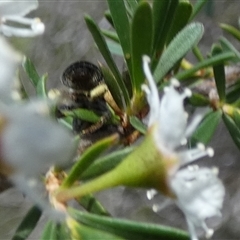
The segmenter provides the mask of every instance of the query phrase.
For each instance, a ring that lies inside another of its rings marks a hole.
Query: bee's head
[[[70,65],[64,72],[61,78],[62,83],[67,87],[73,89],[77,91],[89,92],[90,91],[99,85],[103,81],[103,77],[101,72],[97,66],[89,62],[83,61],[79,61]]]

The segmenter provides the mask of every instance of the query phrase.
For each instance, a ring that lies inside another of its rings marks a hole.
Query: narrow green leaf
[[[226,114],[223,114],[223,119],[226,126],[234,142],[239,149],[240,149],[240,130],[235,123],[231,117]]]
[[[182,31],[178,33],[168,46],[167,48],[162,55],[158,63],[154,72],[154,77],[157,83],[159,83],[164,77],[179,60],[200,40],[203,34],[204,30],[203,25],[199,23],[193,23],[188,25],[182,30]]]
[[[81,179],[82,180],[88,180],[94,178],[103,174],[109,171],[118,165],[126,156],[132,152],[134,148],[132,147],[128,147],[117,151],[116,151],[105,156],[100,158],[95,162],[82,174]]]
[[[190,16],[190,21],[193,20],[193,19],[198,13],[206,3],[208,0],[197,0],[197,1],[194,5],[193,11],[191,17]]]
[[[71,239],[70,232],[66,224],[67,223],[62,223],[60,224],[61,223],[57,224],[57,239],[55,240],[64,240]],[[48,239],[51,240],[53,239]]]
[[[137,8],[138,6],[138,1],[136,0],[126,0],[126,4],[128,4],[128,5],[131,10],[132,16],[134,12]]]
[[[190,96],[189,101],[192,105],[200,107],[207,106],[209,106],[210,102],[210,100],[204,96],[200,94],[196,93],[193,93],[191,97]]]
[[[30,80],[34,87],[37,87],[39,80],[40,82],[40,77],[37,72],[35,67],[31,60],[29,58],[25,57],[23,61],[22,65]]]
[[[101,215],[110,216],[110,215],[101,204],[92,194],[91,194],[83,196],[79,199],[76,199],[80,204],[83,207],[89,212],[92,213],[99,215]]]
[[[223,103],[225,100],[225,84],[226,80],[225,79],[225,74],[224,65],[225,64],[221,63],[217,65],[214,65],[213,67],[214,77],[218,93],[220,99]],[[217,56],[223,52],[221,46],[217,45],[213,45],[212,52],[212,56]]]
[[[64,117],[66,118],[58,119],[58,122],[62,124],[64,126],[71,130],[72,130],[72,119],[73,121],[72,117]]]
[[[109,39],[117,43],[119,43],[119,39],[117,33],[115,32],[103,29],[101,29],[102,34],[108,38]]]
[[[240,129],[240,110],[237,108],[236,108],[233,113],[233,116],[232,117],[237,127]]]
[[[104,77],[105,83],[107,84],[109,91],[110,91],[113,98],[120,109],[124,109],[124,101],[122,96],[123,96],[121,89],[119,86],[119,85],[111,71],[105,66],[101,64],[99,64],[99,66]]]
[[[141,92],[141,85],[143,84],[145,77],[142,67],[142,56],[145,55],[150,55],[152,48],[152,13],[150,5],[146,2],[141,2],[138,7],[134,15],[132,24],[131,39],[132,66],[133,84],[133,88],[134,92]]]
[[[47,73],[43,75],[39,80],[36,87],[37,96],[45,98],[47,97],[47,93],[46,84],[48,78],[48,74]]]
[[[28,235],[29,236],[36,226],[42,214],[42,211],[37,207],[35,206],[31,208],[26,215],[17,229],[12,239],[13,240],[22,240],[27,239]]]
[[[236,28],[232,26],[227,24],[221,23],[220,26],[221,28],[229,33],[239,41],[240,41],[240,31]]]
[[[56,228],[56,223],[52,222],[53,221],[48,221],[44,228],[43,232],[41,236],[40,240],[56,240],[54,239],[58,240],[55,238],[56,232],[55,233]]]
[[[117,236],[98,229],[86,226],[82,224],[79,224],[75,226],[74,231],[78,236],[74,236],[77,238],[75,239],[90,240],[122,240],[124,239]]]
[[[112,41],[108,40],[106,41],[107,45],[108,48],[111,53],[122,57],[124,56],[124,54],[122,50],[121,45]]]
[[[195,143],[200,142],[206,145],[207,144],[209,143],[212,137],[215,132],[218,125],[220,121],[222,113],[221,111],[217,111],[215,112],[211,112],[205,116],[205,117],[196,130],[193,134],[191,138],[192,143]]]
[[[219,37],[221,38],[219,40],[223,48],[225,48],[233,52],[236,56],[238,60],[237,62],[239,62],[240,58],[240,53],[227,39],[223,37]]]
[[[176,35],[179,32],[186,26],[192,13],[193,8],[191,3],[189,1],[185,0],[180,0],[175,13],[173,20],[172,25],[168,34],[167,39],[167,43],[171,42],[171,41]]]
[[[192,49],[194,55],[198,61],[203,61],[204,59],[203,55],[197,45],[195,45]]]
[[[19,92],[21,99],[28,99],[29,97],[25,87],[21,78],[18,73],[19,87]]]
[[[117,0],[119,1],[113,0],[108,0],[108,4],[111,14],[115,29],[117,33],[122,47],[129,71],[131,74],[131,66],[130,37],[130,26],[124,1],[125,0]]]
[[[144,134],[146,134],[147,129],[146,125],[144,125],[142,121],[140,121],[137,117],[133,116],[130,117],[130,122],[133,127],[141,133]]]
[[[79,109],[67,110],[63,110],[62,113],[66,116],[71,117],[69,116],[74,117],[76,117],[82,119],[82,120],[90,122],[95,123],[99,121],[100,121],[100,116],[99,116],[90,110],[86,109],[78,108]]]
[[[144,240],[162,239],[167,240],[189,240],[188,234],[184,231],[177,229],[161,225],[145,223],[136,222],[132,221],[119,219],[115,219],[108,217],[99,216],[75,210],[76,209],[68,208],[69,212],[71,216],[72,216],[77,220],[89,226],[96,228],[100,230],[108,231],[110,233],[115,234],[126,239],[133,240],[133,239]]]
[[[158,59],[160,55],[161,55],[164,48],[165,42],[172,23],[175,12],[178,5],[178,0],[172,0],[164,1],[154,0],[153,3],[153,25],[154,29],[153,46],[153,54],[154,58]]]
[[[106,19],[113,28],[114,28],[114,25],[113,20],[111,14],[109,10],[105,11],[104,15]]]
[[[119,140],[119,136],[116,134],[113,135],[105,138],[101,140],[100,140],[86,150],[76,161],[69,174],[65,179],[62,185],[63,188],[70,187],[76,180],[80,179],[82,174],[96,159],[99,155],[101,153],[108,148],[113,145]]]
[[[118,83],[122,91],[124,100],[125,100],[127,106],[129,105],[130,101],[129,96],[124,83],[121,78],[120,72],[119,72],[115,63],[107,46],[107,44],[101,32],[101,31],[90,16],[86,15],[85,18],[85,20],[89,30],[91,33],[98,47],[106,62],[108,66],[112,72]]]
[[[192,68],[178,73],[175,77],[180,80],[184,79],[189,78],[196,72],[199,70],[216,65],[217,65],[232,59],[235,57],[235,54],[231,52],[227,52],[220,54],[216,56],[210,58],[198,63],[192,67]]]

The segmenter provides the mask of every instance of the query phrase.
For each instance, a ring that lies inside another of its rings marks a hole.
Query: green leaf
[[[138,5],[138,1],[136,0],[126,0],[126,5],[127,3],[131,11],[131,12],[133,16],[134,11],[137,9]]]
[[[19,87],[18,86],[19,92],[21,99],[28,99],[29,97],[25,87],[21,78],[18,73]]]
[[[221,38],[219,40],[223,48],[227,48],[226,49],[231,51],[235,54],[237,59],[238,59],[239,62],[240,58],[240,53],[227,39],[223,37],[219,37]]]
[[[226,114],[223,114],[223,120],[233,140],[237,147],[240,149],[240,130],[239,128],[231,117]]]
[[[67,128],[71,130],[72,130],[72,124],[73,118],[71,117],[67,117],[59,119],[58,120],[59,124],[60,123]]]
[[[167,43],[171,42],[171,40],[175,37],[177,33],[183,29],[187,24],[192,13],[193,8],[191,3],[188,1],[184,0],[180,0],[175,13],[173,20],[172,25],[168,34],[167,39]]]
[[[76,161],[69,174],[65,179],[62,185],[63,188],[70,187],[76,180],[80,179],[82,174],[96,159],[99,155],[101,153],[108,148],[113,145],[119,140],[119,136],[116,134],[113,135],[105,138],[101,140],[100,140],[86,150]]]
[[[126,156],[132,152],[134,148],[132,147],[126,147],[126,148],[116,151],[105,156],[100,158],[95,162],[82,174],[81,179],[82,180],[88,180],[94,178],[103,174],[109,171],[118,165]]]
[[[214,77],[218,93],[220,99],[223,103],[225,100],[225,84],[226,80],[225,79],[225,74],[224,65],[225,64],[221,63],[217,65],[214,65],[213,67]],[[217,56],[223,52],[221,46],[217,45],[213,45],[212,52],[212,56]]]
[[[223,53],[218,55],[210,58],[198,63],[191,68],[187,70],[180,72],[174,76],[180,80],[188,78],[190,78],[193,74],[199,70],[216,65],[218,65],[229,60],[233,59],[235,56],[235,54],[231,52],[225,52]]]
[[[207,106],[210,104],[210,100],[204,96],[200,94],[196,93],[193,93],[191,97],[190,96],[189,101],[192,105],[200,107]]]
[[[215,112],[211,112],[205,116],[205,117],[197,129],[193,134],[191,138],[191,140],[193,144],[199,142],[200,142],[206,145],[207,144],[209,143],[212,137],[215,132],[218,125],[220,121],[222,113],[221,111],[217,111]]]
[[[72,217],[81,222],[89,226],[117,235],[126,239],[133,240],[133,239],[142,240],[164,239],[165,240],[189,240],[189,235],[184,231],[177,229],[161,225],[145,223],[141,223],[132,221],[119,219],[115,219],[108,217],[99,216],[75,210],[76,209],[68,208],[69,212]]]
[[[237,127],[240,129],[240,113],[239,109],[235,108],[234,112],[233,110],[233,114],[232,118],[234,121]]]
[[[105,83],[106,83],[111,94],[114,100],[120,109],[124,109],[124,101],[122,97],[122,92],[120,87],[119,86],[119,85],[111,71],[105,66],[101,64],[99,64],[99,66],[101,70],[104,77]]]
[[[58,240],[56,238],[56,223],[52,222],[53,221],[48,221],[44,228],[43,232],[41,236],[40,240],[56,240],[54,239]]]
[[[101,29],[102,34],[108,38],[109,39],[115,42],[115,43],[119,43],[119,39],[117,33],[115,32],[103,29]]]
[[[121,78],[120,72],[119,71],[115,63],[107,46],[107,44],[101,32],[101,31],[90,16],[86,15],[85,18],[85,20],[89,30],[91,33],[99,49],[109,68],[112,72],[120,87],[122,91],[124,100],[125,100],[127,106],[129,105],[130,101],[128,93],[125,85]]]
[[[132,60],[132,64],[133,88],[134,92],[141,92],[141,85],[143,84],[145,77],[142,66],[142,56],[144,55],[148,55],[148,57],[151,53],[152,47],[152,13],[150,5],[146,2],[141,2],[138,7],[133,17],[131,33],[131,46]]]
[[[198,46],[195,45],[192,49],[192,51],[194,55],[198,61],[203,61],[204,59],[203,54],[202,53],[198,47]]]
[[[146,134],[147,129],[146,125],[144,125],[142,121],[140,121],[137,117],[133,116],[130,117],[130,122],[133,127],[141,133],[144,134]]]
[[[12,239],[13,240],[22,240],[27,239],[36,226],[42,214],[42,212],[38,207],[34,206],[28,211],[28,212],[17,229]]]
[[[66,224],[67,223],[60,223],[62,224],[57,224],[57,239],[55,240],[64,240],[71,239],[70,232]]]
[[[160,55],[161,55],[164,48],[165,42],[172,23],[175,12],[178,5],[178,0],[172,0],[164,1],[154,0],[153,3],[153,25],[154,29],[153,46],[153,54],[154,58],[158,59]]]
[[[206,3],[208,0],[197,0],[197,1],[194,5],[193,11],[191,17],[190,16],[190,21],[194,18]]]
[[[112,234],[107,233],[107,232],[90,227],[86,226],[82,224],[78,224],[74,226],[74,239],[85,240],[123,240],[123,238],[121,238]]]
[[[76,117],[82,119],[82,120],[90,122],[95,123],[99,121],[100,121],[100,116],[99,116],[90,110],[86,109],[78,108],[79,109],[67,110],[63,110],[61,111],[65,116],[70,117]]]
[[[236,28],[232,26],[227,24],[221,23],[220,26],[221,28],[229,33],[239,41],[240,41],[240,31]]]
[[[106,19],[113,28],[114,28],[113,20],[111,14],[109,10],[108,10],[106,11],[105,11],[104,15]]]
[[[25,56],[22,64],[22,65],[29,78],[31,82],[35,88],[37,87],[39,80],[40,82],[40,77],[36,70],[35,66],[34,65],[30,59],[26,57]]]
[[[124,1],[125,0],[117,0],[119,1],[113,0],[108,0],[108,4],[111,14],[115,29],[117,33],[122,47],[129,71],[131,74],[131,64],[130,39],[130,26]]]
[[[159,83],[164,77],[179,60],[200,40],[203,34],[204,30],[203,25],[199,23],[192,23],[188,25],[182,30],[182,31],[178,33],[168,46],[167,48],[162,55],[158,63],[154,72],[154,77],[157,83]]]
[[[122,50],[121,45],[112,41],[107,40],[106,42],[109,50],[111,53],[122,57],[124,56],[124,54]]]
[[[80,204],[83,207],[89,212],[99,215],[101,215],[110,216],[110,215],[104,208],[98,200],[91,194],[83,196],[79,199],[76,199]]]
[[[66,225],[66,223],[57,223],[52,221],[48,221],[47,224],[46,224],[41,237],[40,240],[58,240],[62,239],[64,240],[71,239],[70,233],[68,228]]]
[[[39,80],[36,87],[37,96],[45,98],[47,97],[46,83],[48,78],[48,74],[47,73],[43,75]]]

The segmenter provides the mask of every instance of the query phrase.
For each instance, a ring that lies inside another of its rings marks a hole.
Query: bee
[[[95,132],[104,127],[111,116],[109,108],[104,98],[104,93],[108,92],[108,89],[104,81],[103,75],[99,68],[95,65],[89,62],[85,61],[77,61],[66,68],[61,77],[61,82],[67,88],[63,93],[63,98],[62,102],[58,105],[57,110],[57,117],[64,117],[63,110],[74,110],[79,108],[89,110],[101,118],[98,122],[94,123],[83,120],[77,116],[73,117],[72,126],[74,132],[83,135],[90,134]]]

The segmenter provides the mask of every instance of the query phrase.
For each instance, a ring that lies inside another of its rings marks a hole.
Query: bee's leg
[[[105,115],[99,118],[101,119],[97,122],[92,124],[88,127],[82,130],[81,133],[82,134],[84,135],[93,133],[100,129],[104,124],[106,124],[109,119],[110,115],[108,114],[109,115]]]

